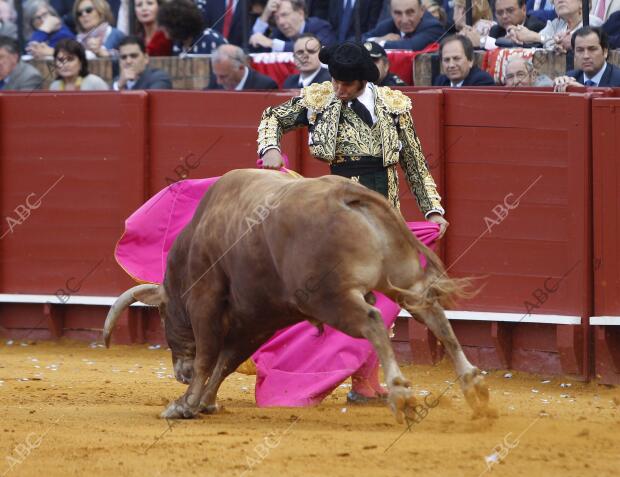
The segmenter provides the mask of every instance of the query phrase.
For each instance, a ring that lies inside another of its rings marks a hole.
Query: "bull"
[[[138,285],[121,294],[108,313],[104,329],[104,341],[108,347],[112,331],[123,310],[136,301],[159,307],[172,357],[176,380],[189,385],[184,395],[173,402],[160,415],[164,418],[192,418],[201,413],[217,412],[216,395],[223,380],[248,358],[278,330],[306,320],[320,327],[326,324],[351,336],[369,340],[379,355],[388,389],[387,401],[398,422],[413,413],[416,402],[408,381],[399,369],[379,310],[374,306],[376,299],[373,290],[380,291],[406,309],[418,320],[427,325],[444,346],[455,366],[461,388],[475,416],[493,415],[489,405],[489,393],[480,370],[468,361],[442,309],[464,293],[463,283],[447,277],[441,261],[409,231],[402,217],[381,195],[343,177],[329,176],[312,179],[298,179],[274,171],[254,170],[235,170],[224,175],[205,194],[192,219],[177,238],[168,255],[163,285]],[[298,292],[310,277],[324,277],[302,298]],[[420,255],[427,261],[424,269],[420,263]]]

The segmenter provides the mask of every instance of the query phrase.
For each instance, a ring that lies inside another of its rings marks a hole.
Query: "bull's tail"
[[[424,279],[419,281],[410,289],[399,288],[390,283],[391,287],[399,293],[398,303],[413,315],[426,313],[437,304],[444,308],[453,307],[457,300],[471,298],[480,290],[471,291],[472,280],[468,278],[450,278],[438,256],[418,240],[413,237],[416,251],[424,257],[426,261]]]

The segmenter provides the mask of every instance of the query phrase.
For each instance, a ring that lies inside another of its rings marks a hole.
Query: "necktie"
[[[342,15],[340,22],[338,34],[338,39],[341,44],[346,38],[352,18],[353,4],[353,0],[347,0],[343,10]]]
[[[597,86],[595,82],[591,80],[586,80],[584,84],[586,85],[584,86]]]
[[[225,38],[228,38],[231,26],[234,13],[234,0],[226,0],[226,9],[224,15],[224,21],[223,26],[222,33]]]
[[[0,79],[0,90],[2,90],[3,89],[5,84],[5,80],[4,79]]]
[[[373,127],[373,122],[371,114],[369,110],[356,98],[351,103],[351,108],[369,127]]]
[[[595,15],[602,20],[605,20],[606,2],[606,0],[599,0],[596,11]]]

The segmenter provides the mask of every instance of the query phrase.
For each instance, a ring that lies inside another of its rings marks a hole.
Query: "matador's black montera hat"
[[[335,79],[341,81],[352,81],[359,80],[373,82],[377,81],[379,77],[379,72],[367,49],[358,43],[347,41],[347,42],[322,49],[319,54],[319,60],[324,64],[328,65],[330,75]]]

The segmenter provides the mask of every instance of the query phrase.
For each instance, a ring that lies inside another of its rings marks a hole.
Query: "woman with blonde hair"
[[[76,26],[78,33],[77,40],[82,43],[87,51],[87,55],[91,57],[103,57],[116,56],[119,42],[126,36],[121,31],[112,26],[114,22],[114,18],[107,0],[76,0],[73,7],[73,15],[76,21]]]
[[[472,6],[473,26],[469,27],[477,30],[480,35],[488,35],[489,30],[495,23],[493,20],[493,14],[490,6],[488,0],[472,0]],[[457,31],[467,30],[466,19],[467,13],[465,0],[454,0],[454,9],[453,14],[454,24]]]

